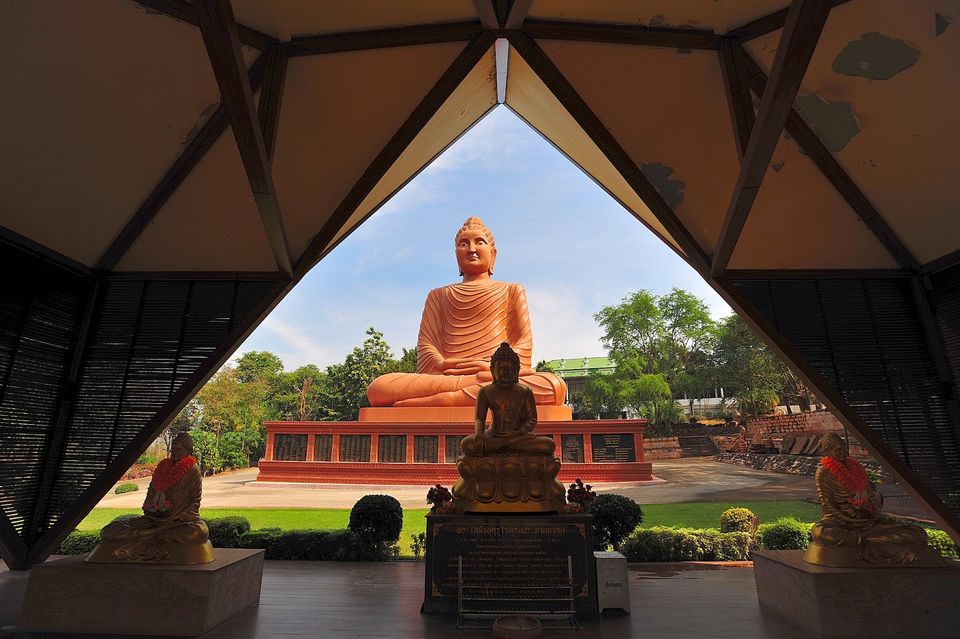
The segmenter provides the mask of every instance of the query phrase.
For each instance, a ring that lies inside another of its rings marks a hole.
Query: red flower
[[[821,463],[847,490],[851,496],[849,500],[853,506],[872,511],[876,510],[876,506],[870,498],[868,490],[869,482],[865,469],[853,457],[847,457],[844,462],[832,457],[826,456],[821,459]]]

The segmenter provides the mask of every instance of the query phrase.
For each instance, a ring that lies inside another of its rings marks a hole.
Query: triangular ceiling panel
[[[362,0],[311,2],[300,0],[233,0],[232,4],[237,22],[279,39],[284,40],[298,36],[339,32],[364,31],[400,27],[424,23],[440,23],[476,20],[477,14],[473,0],[404,0],[400,2],[377,0]]]
[[[291,58],[288,66],[273,171],[292,257],[297,258],[368,167],[466,45],[465,43],[440,44]]]
[[[391,167],[332,240],[329,246],[334,246],[351,232],[430,162],[494,107],[497,103],[495,76],[495,56],[492,48],[465,78]]]
[[[118,265],[118,270],[132,271],[275,271],[277,267],[242,164],[233,133],[228,129],[215,143],[143,232]]]
[[[506,96],[506,103],[514,112],[553,144],[558,150],[569,158],[634,215],[676,250],[682,253],[681,249],[622,176],[544,84],[521,56],[511,50]]]
[[[956,180],[956,159],[960,141],[960,120],[956,115],[960,84],[957,62],[960,58],[960,11],[956,2],[943,0],[902,0],[873,3],[854,1],[833,8],[803,82],[796,105],[798,110],[895,232],[922,264],[960,248],[960,219],[955,206],[960,197],[960,180]],[[749,42],[746,47],[765,71],[770,69],[780,35],[778,31]]]
[[[87,265],[94,265],[179,154],[195,128],[219,102],[219,93],[199,30],[127,0],[73,1],[4,3],[0,32],[6,54],[0,57],[0,80],[4,93],[0,105],[0,138],[3,147],[0,170],[4,177],[0,191],[3,225],[25,236]]]
[[[728,201],[736,180],[739,164],[726,102],[722,75],[716,53],[640,46],[540,41],[541,46],[587,104],[638,166],[706,252],[712,252],[719,234],[723,216],[716,213],[719,203]]]
[[[598,23],[615,23],[634,26],[667,27],[677,27],[712,30],[721,33],[782,9],[789,5],[789,0],[727,0],[722,2],[718,0],[608,0],[601,2],[585,2],[581,0],[534,0],[528,15],[531,19],[578,21]]]
[[[756,199],[732,255],[729,266],[733,269],[818,269],[897,268],[896,262],[807,156],[802,155],[794,141],[781,137]]]

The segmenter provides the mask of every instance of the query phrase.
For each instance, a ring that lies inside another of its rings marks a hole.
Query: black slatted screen
[[[45,260],[5,244],[0,244],[0,268],[4,274],[0,281],[0,509],[21,537],[30,522],[51,436],[57,419],[62,393],[91,282],[83,276],[61,268]]]
[[[817,280],[741,280],[733,282],[761,314],[769,319],[786,340],[795,347],[811,366],[831,384],[857,413],[954,513],[960,516],[960,445],[956,428],[949,419],[945,397],[918,313],[910,282],[906,279],[821,279]]]

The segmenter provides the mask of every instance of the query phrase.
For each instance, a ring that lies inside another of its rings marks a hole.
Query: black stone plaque
[[[340,440],[340,454],[339,458],[341,462],[370,462],[371,435],[341,435]]]
[[[428,515],[426,557],[424,612],[454,612],[457,607],[458,579],[458,557],[462,562],[463,582],[474,594],[485,593],[480,599],[470,602],[470,608],[488,610],[569,610],[569,602],[561,601],[570,592],[564,588],[568,582],[568,560],[572,569],[574,606],[578,614],[596,614],[595,569],[590,515],[493,516],[470,515],[456,516]]]
[[[315,436],[314,461],[323,461],[327,462],[331,461],[332,441],[332,434],[320,434]]]
[[[274,442],[274,460],[285,461],[306,461],[307,439],[307,435],[303,434],[276,434]]]
[[[386,463],[406,463],[406,435],[380,435],[378,441],[378,461]]]
[[[426,436],[416,435],[414,438],[414,463],[438,463],[438,436],[424,435]]]
[[[460,456],[460,444],[464,437],[460,435],[445,435],[445,463],[455,463]]]
[[[636,462],[636,454],[633,434],[592,434],[591,438],[594,463],[613,463]]]
[[[561,461],[564,463],[583,463],[584,459],[584,450],[583,435],[579,434],[563,434],[561,437]]]

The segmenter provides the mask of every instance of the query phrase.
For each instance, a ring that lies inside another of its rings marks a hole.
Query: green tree
[[[622,396],[619,380],[612,375],[601,373],[597,371],[590,371],[587,381],[580,392],[572,394],[571,399],[575,419],[590,419],[618,417],[625,406]]]
[[[783,386],[786,367],[754,333],[738,315],[732,315],[722,320],[713,355],[717,376],[723,380],[723,385],[737,400],[740,410],[757,416],[773,409],[779,401],[778,392]]]
[[[273,378],[269,402],[270,406],[269,412],[272,418],[286,420],[321,420],[324,414],[322,389],[327,375],[315,365],[307,364],[291,372],[281,372]]]
[[[366,390],[373,379],[387,371],[395,362],[389,346],[381,333],[370,327],[366,332],[367,338],[362,345],[353,349],[347,356],[342,364],[328,366],[323,386],[320,390],[326,412],[324,419],[344,421],[352,421],[357,419],[360,408],[368,406]]]
[[[243,354],[236,362],[237,379],[242,383],[246,383],[262,379],[268,380],[284,371],[283,361],[274,353],[266,351],[250,351]]]

